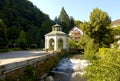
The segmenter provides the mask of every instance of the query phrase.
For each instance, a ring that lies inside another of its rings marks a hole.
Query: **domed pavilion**
[[[67,34],[63,32],[62,31],[62,27],[58,24],[56,24],[52,26],[52,31],[49,33],[45,35],[45,49],[49,49],[54,51],[58,51],[60,49],[67,49]]]

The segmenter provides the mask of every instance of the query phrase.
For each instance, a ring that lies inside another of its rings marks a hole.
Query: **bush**
[[[98,50],[100,51],[96,54],[98,58],[98,59],[91,62],[93,63],[86,68],[86,73],[85,75],[88,79],[88,81],[120,81],[120,50],[114,49],[102,48]]]
[[[94,40],[93,39],[89,39],[89,42],[86,43],[84,50],[84,54],[85,58],[89,60],[93,60],[97,59],[96,54],[98,51],[98,45],[94,43]]]
[[[8,52],[9,50],[6,48],[2,49],[0,49],[0,53],[4,52]]]
[[[25,50],[27,47],[27,43],[23,41],[21,41],[20,43],[19,41],[19,46],[20,48]]]

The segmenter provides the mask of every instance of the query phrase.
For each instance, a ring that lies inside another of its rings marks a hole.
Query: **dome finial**
[[[52,31],[62,31],[62,29],[60,25],[58,24],[56,24],[52,26]]]

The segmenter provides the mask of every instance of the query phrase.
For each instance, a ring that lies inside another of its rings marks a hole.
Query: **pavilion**
[[[52,31],[49,33],[45,35],[45,49],[53,50],[54,51],[58,51],[60,49],[67,49],[67,34],[63,32],[62,31],[62,27],[58,24],[56,24],[52,26]]]

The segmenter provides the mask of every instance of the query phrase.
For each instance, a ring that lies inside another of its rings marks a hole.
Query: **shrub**
[[[120,50],[114,49],[102,48],[98,50],[100,51],[96,54],[98,58],[98,59],[91,62],[93,63],[86,68],[86,73],[85,75],[88,79],[88,81],[120,81]]]
[[[84,49],[84,54],[85,58],[89,60],[94,60],[98,58],[96,58],[96,54],[98,51],[98,45],[94,43],[94,40],[90,38],[89,39],[88,43],[87,41],[85,46]]]
[[[0,53],[4,52],[8,52],[9,50],[6,48],[2,49],[0,49]]]

